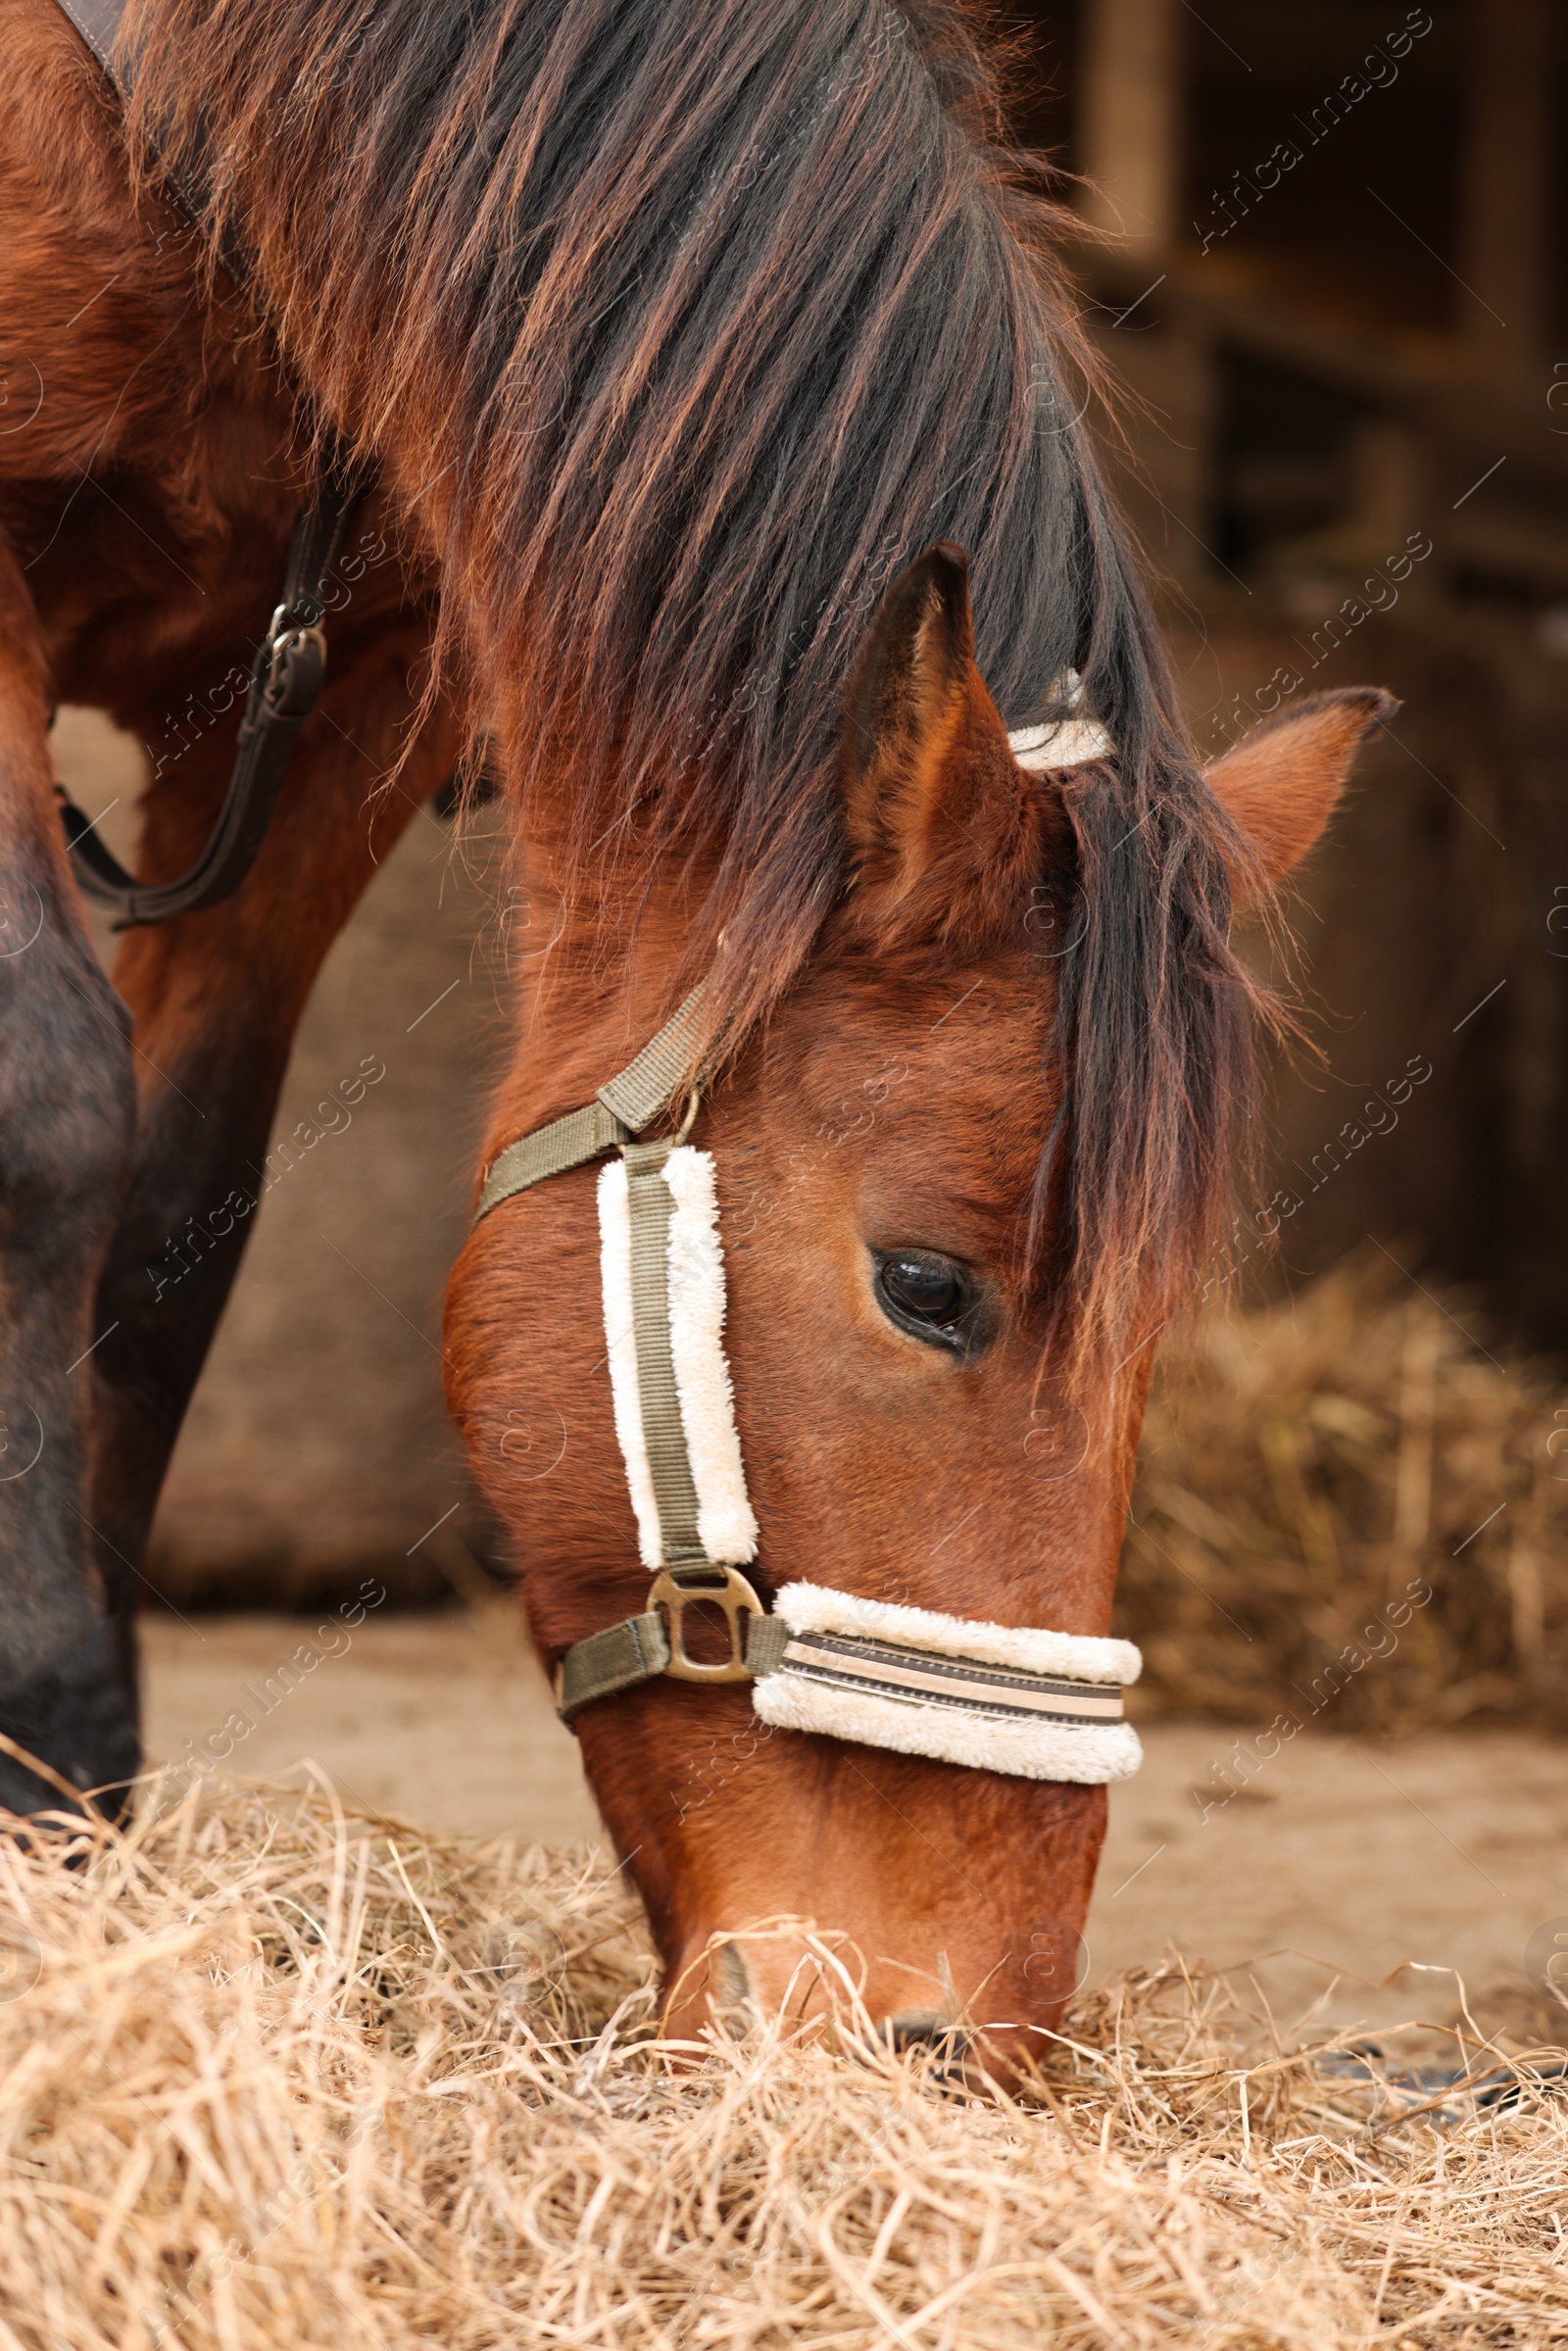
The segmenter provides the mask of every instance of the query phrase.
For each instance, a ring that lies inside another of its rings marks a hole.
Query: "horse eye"
[[[965,1343],[964,1321],[974,1301],[974,1288],[964,1268],[935,1251],[910,1249],[875,1252],[878,1300],[891,1320],[916,1337],[961,1348]]]

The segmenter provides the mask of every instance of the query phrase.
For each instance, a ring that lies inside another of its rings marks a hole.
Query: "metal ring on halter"
[[[684,1571],[679,1583],[668,1569],[662,1569],[650,1588],[646,1605],[649,1612],[661,1606],[668,1611],[669,1662],[662,1669],[672,1679],[709,1684],[725,1684],[753,1680],[755,1670],[747,1661],[747,1627],[742,1618],[763,1619],[767,1612],[749,1581],[733,1566],[714,1566],[706,1573],[716,1581],[698,1581],[696,1571]],[[730,1642],[730,1656],[722,1662],[710,1663],[692,1658],[685,1645],[683,1619],[688,1606],[707,1601],[718,1609],[726,1620]]]

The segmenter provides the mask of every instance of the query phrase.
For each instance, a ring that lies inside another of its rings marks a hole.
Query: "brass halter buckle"
[[[668,1611],[670,1660],[664,1671],[673,1679],[708,1684],[731,1684],[755,1678],[747,1664],[745,1615],[765,1616],[765,1609],[747,1579],[734,1568],[713,1566],[704,1572],[715,1579],[711,1584],[678,1583],[668,1569],[662,1569],[649,1590],[647,1608],[662,1607]],[[722,1663],[708,1663],[690,1657],[685,1644],[683,1626],[684,1610],[697,1601],[711,1603],[727,1620],[731,1653]]]

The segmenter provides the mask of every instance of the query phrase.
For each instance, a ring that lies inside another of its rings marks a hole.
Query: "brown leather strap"
[[[59,0],[62,11],[75,26],[106,72],[110,71],[112,54],[125,11],[125,0]]]

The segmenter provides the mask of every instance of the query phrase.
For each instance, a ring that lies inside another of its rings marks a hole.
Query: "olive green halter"
[[[1141,1760],[1136,1735],[1122,1717],[1121,1685],[1134,1679],[1142,1662],[1130,1643],[982,1624],[798,1583],[783,1587],[770,1613],[739,1565],[754,1556],[757,1540],[731,1419],[721,1339],[722,1296],[710,1300],[710,1342],[740,1501],[708,1543],[676,1359],[678,1247],[694,1175],[703,1173],[715,1225],[710,1158],[684,1146],[698,1107],[695,1084],[680,1132],[643,1143],[640,1133],[669,1110],[690,1075],[703,990],[699,987],[630,1064],[600,1089],[592,1102],[509,1145],[486,1169],[474,1221],[545,1179],[617,1151],[624,1166],[624,1231],[616,1170],[600,1177],[607,1336],[615,1379],[610,1250],[628,1294],[636,1375],[623,1401],[638,1426],[629,1439],[616,1395],[616,1421],[644,1547],[658,1562],[643,1611],[573,1644],[561,1663],[557,1699],[562,1719],[660,1676],[702,1684],[754,1683],[754,1707],[761,1721],[1023,1777],[1096,1783],[1126,1777]],[[724,1618],[729,1654],[714,1663],[691,1655],[684,1633],[686,1610],[702,1602]],[[722,1283],[715,1230],[710,1272]],[[688,1252],[703,1221],[684,1229]]]
[[[668,1107],[689,1068],[692,1043],[704,990],[701,983],[633,1061],[600,1088],[593,1102],[517,1140],[500,1152],[487,1168],[473,1220],[476,1224],[504,1200],[556,1174],[567,1171],[627,1144]]]

